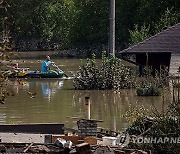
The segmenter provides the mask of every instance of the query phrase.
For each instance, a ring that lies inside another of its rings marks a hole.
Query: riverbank
[[[71,49],[67,50],[53,51],[25,51],[14,52],[15,54],[14,59],[44,59],[45,56],[48,55],[52,57],[53,58],[87,58],[91,57],[93,53],[95,53],[97,58],[101,58],[101,56],[102,50],[90,49]]]
[[[13,58],[16,59],[44,59],[45,56],[48,55],[52,58],[74,58],[76,57],[75,54],[71,53],[73,52],[69,50],[63,50],[61,51],[39,51],[23,52],[14,52],[14,54]]]

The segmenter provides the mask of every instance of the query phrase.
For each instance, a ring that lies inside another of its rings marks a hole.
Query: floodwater
[[[91,100],[91,119],[103,120],[104,121],[97,126],[117,131],[122,131],[129,126],[126,114],[130,108],[142,108],[149,109],[153,106],[159,111],[165,110],[168,105],[168,101],[163,101],[163,97],[138,97],[134,90],[122,90],[119,92],[115,92],[108,90],[93,90],[89,91],[81,90],[74,90],[73,83],[73,79],[29,79],[25,80],[20,84],[15,80],[10,80],[11,87],[9,88],[15,92],[15,96],[11,96],[7,98],[5,104],[0,104],[0,123],[57,123],[64,123],[66,127],[76,128],[76,121],[80,118],[85,118],[85,109],[84,102],[85,96],[89,96]],[[73,77],[73,74],[77,71],[80,64],[80,59],[61,59],[59,60],[54,60],[59,67],[66,72],[69,76]],[[40,70],[41,64],[41,60],[18,60],[20,67],[29,67],[31,71],[36,69]],[[28,93],[36,93],[35,98],[34,98]]]

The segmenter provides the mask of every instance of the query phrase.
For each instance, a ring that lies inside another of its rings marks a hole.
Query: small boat
[[[13,72],[9,72],[8,75],[9,78],[63,78],[61,77],[66,76],[62,70],[58,69],[56,70],[51,70],[47,72],[33,71],[17,72],[18,73]]]

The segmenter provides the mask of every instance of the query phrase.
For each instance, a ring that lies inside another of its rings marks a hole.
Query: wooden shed
[[[171,72],[170,67],[172,63],[173,65],[173,59],[177,57],[178,55],[180,57],[180,23],[168,28],[165,30],[139,43],[124,50],[119,52],[122,56],[123,59],[133,63],[139,66],[140,73],[142,76],[143,72],[143,68],[146,66],[150,66],[153,70],[154,74],[155,70],[159,71],[161,67],[163,69],[167,68],[168,72],[170,70]],[[177,65],[177,70],[180,65],[180,63],[178,67]],[[180,61],[180,59],[179,58],[179,63]]]

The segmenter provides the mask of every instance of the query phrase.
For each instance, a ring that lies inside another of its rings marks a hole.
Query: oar
[[[61,70],[58,66],[54,64],[54,68],[55,67],[60,70]],[[64,73],[64,76],[68,78],[69,76],[68,75]]]
[[[67,79],[69,76],[68,75],[64,73],[64,75]]]

